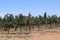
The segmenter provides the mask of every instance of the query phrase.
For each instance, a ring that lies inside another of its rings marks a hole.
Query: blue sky
[[[2,16],[2,18],[5,14],[10,13],[14,15],[19,15],[17,14],[22,13],[24,15],[28,15],[29,12],[31,12],[32,16],[38,16],[39,14],[42,15],[45,13],[43,12],[47,12],[48,15],[54,15],[55,14],[59,16],[60,14],[60,0],[0,0],[0,16]]]

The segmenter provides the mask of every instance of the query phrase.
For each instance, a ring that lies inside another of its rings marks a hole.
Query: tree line
[[[26,16],[22,14],[17,15],[13,16],[13,14],[7,14],[2,18],[0,15],[0,29],[5,30],[3,31],[8,31],[8,35],[9,33],[10,28],[15,28],[15,30],[16,32],[19,27],[20,29],[20,33],[21,31],[22,26],[24,29],[26,26],[26,31],[28,28],[30,34],[31,32],[32,26],[36,26],[38,29],[39,31],[40,27],[43,27],[40,25],[45,25],[46,28],[53,28],[53,26],[51,25],[55,24],[55,27],[60,27],[60,16],[58,17],[57,15],[53,15],[51,16],[47,15],[47,11],[46,13],[45,11],[44,16],[39,15],[37,16],[32,16],[29,12],[28,16]],[[49,27],[47,26],[50,25]]]

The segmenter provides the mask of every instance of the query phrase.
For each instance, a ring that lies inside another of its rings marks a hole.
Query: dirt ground
[[[60,31],[58,30],[51,30],[53,31],[49,30],[44,30],[42,31],[32,31],[32,33],[27,35],[25,34],[0,34],[0,40],[60,40]]]

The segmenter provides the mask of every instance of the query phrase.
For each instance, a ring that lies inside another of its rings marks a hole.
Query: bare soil
[[[0,33],[0,40],[60,40],[60,29],[49,29],[45,30],[46,29],[38,31],[37,30],[33,31],[32,32],[32,33],[27,35],[25,34],[4,34]]]

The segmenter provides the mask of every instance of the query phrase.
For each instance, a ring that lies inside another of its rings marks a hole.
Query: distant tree
[[[38,28],[39,31],[39,19],[36,15],[35,19],[35,23]]]
[[[40,29],[40,25],[42,25],[43,20],[41,19],[43,19],[41,15],[39,15],[37,22],[38,20],[38,31]]]
[[[14,16],[11,14],[6,14],[4,18],[4,23],[6,31],[8,31],[8,35],[9,33],[9,29],[13,27],[13,22]]]
[[[45,23],[47,27],[47,12],[45,12],[44,15]]]
[[[52,19],[51,17],[53,23],[54,23],[56,27],[57,25],[57,21],[58,19],[56,15],[52,15]]]
[[[58,27],[60,27],[60,15],[58,18]]]
[[[23,16],[23,25],[24,27],[23,28],[27,30],[27,16]]]
[[[31,34],[31,14],[29,13],[27,21],[28,21],[29,25],[29,30]]]
[[[35,21],[34,23],[35,17],[33,15],[31,18],[31,22],[32,28],[30,29],[34,29],[35,27]]]
[[[4,28],[2,26],[2,22],[3,20],[1,16],[0,17],[0,28]]]
[[[47,25],[48,24],[51,26],[48,28],[52,28],[52,21],[51,16],[48,15],[47,21]]]
[[[20,14],[18,16],[18,24],[20,28],[20,32],[21,34],[21,29],[23,25],[23,16],[24,15]]]
[[[18,16],[16,14],[14,20],[15,31],[17,31],[18,25],[19,20],[18,22]]]

